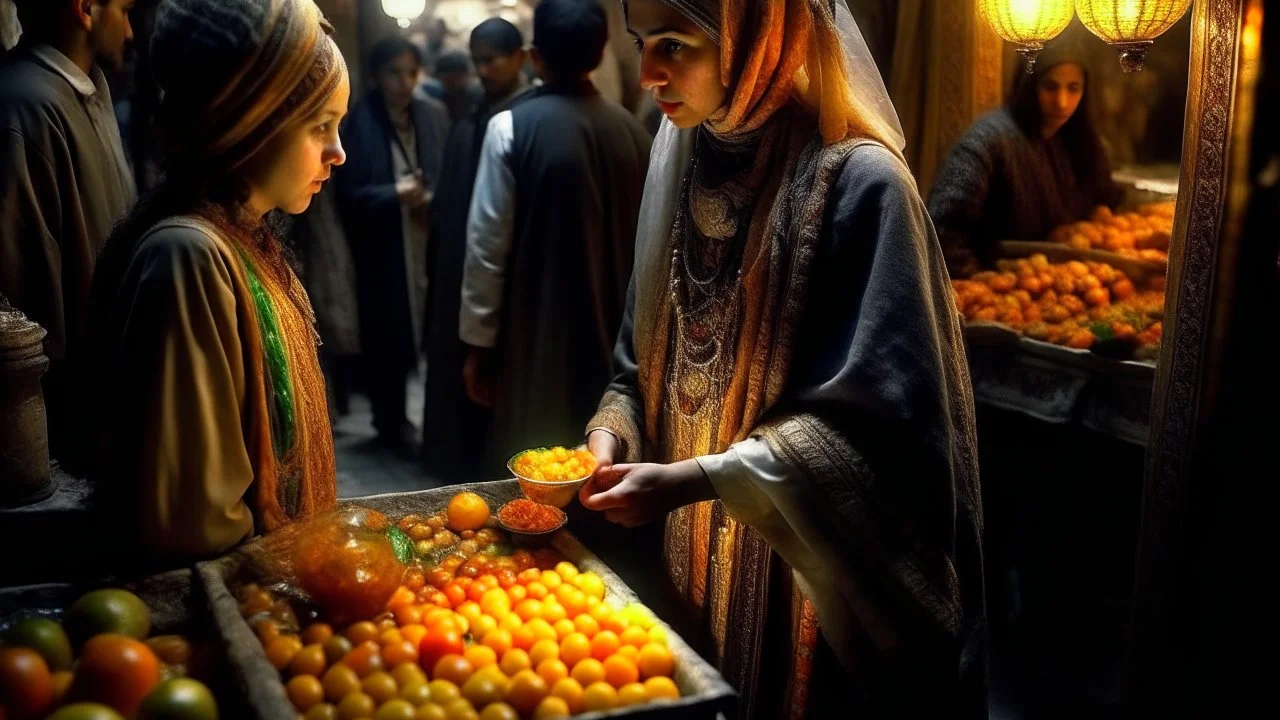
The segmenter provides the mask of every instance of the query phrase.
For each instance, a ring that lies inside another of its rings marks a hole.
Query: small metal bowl
[[[514,469],[515,461],[525,453],[545,448],[533,448],[519,452],[510,458],[507,464],[508,470],[518,481],[519,486],[525,497],[537,503],[549,505],[562,509],[570,503],[577,495],[580,488],[591,478],[590,474],[578,480],[562,481],[544,481],[531,479],[523,476]]]
[[[536,538],[548,535],[561,529],[568,523],[568,515],[561,510],[562,517],[559,523],[548,529],[539,531],[533,531],[511,527],[501,520],[500,510],[494,515],[500,527],[508,533],[518,538]]]

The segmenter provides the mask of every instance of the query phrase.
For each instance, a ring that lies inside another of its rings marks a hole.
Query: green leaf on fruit
[[[407,563],[414,558],[414,544],[411,538],[403,531],[400,528],[393,525],[386,531],[386,535],[392,546],[394,554],[401,563]]]

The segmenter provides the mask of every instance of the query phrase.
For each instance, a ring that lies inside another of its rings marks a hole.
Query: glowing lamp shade
[[[1018,53],[1025,59],[1028,73],[1032,71],[1036,57],[1048,41],[1060,34],[1069,24],[1073,15],[1072,0],[979,0],[978,7],[980,15],[1001,38],[1015,45]]]
[[[408,28],[413,20],[420,16],[425,11],[426,0],[381,0],[382,7],[385,13],[396,20],[398,25],[403,28]]]
[[[1076,11],[1081,21],[1092,33],[1118,50],[1120,54],[1120,62],[1125,72],[1142,70],[1147,50],[1152,46],[1154,40],[1168,30],[1187,12],[1192,0],[1076,0]]]

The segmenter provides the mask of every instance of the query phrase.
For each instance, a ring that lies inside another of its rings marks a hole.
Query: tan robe
[[[262,467],[275,471],[269,434],[268,389],[263,381],[262,343],[255,313],[246,301],[246,274],[243,262],[228,240],[181,219],[161,223],[140,241],[110,308],[105,378],[108,415],[100,436],[103,461],[96,470],[101,493],[129,517],[137,517],[140,544],[168,555],[203,556],[221,553],[253,534],[272,528],[261,497],[253,491]],[[299,437],[306,435],[301,423],[309,416],[323,426],[322,439],[330,436],[324,407],[305,407],[309,394],[295,387],[299,412]],[[310,325],[291,303],[277,303],[281,328]],[[313,478],[333,495],[335,477]],[[320,442],[313,453],[332,457],[332,445]],[[316,364],[313,345],[310,356],[297,359],[305,367]]]

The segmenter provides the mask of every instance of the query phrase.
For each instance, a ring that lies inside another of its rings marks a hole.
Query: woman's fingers
[[[624,507],[628,502],[628,490],[623,481],[630,467],[622,464],[598,469],[595,475],[582,488],[579,499],[583,506],[591,510],[599,511],[619,507]]]

